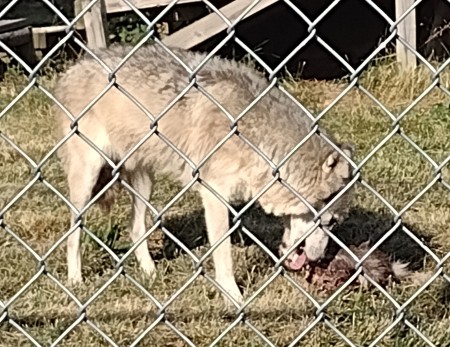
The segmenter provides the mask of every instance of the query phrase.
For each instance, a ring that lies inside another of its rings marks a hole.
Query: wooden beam
[[[24,18],[17,18],[19,19],[14,19],[0,20],[0,33],[10,32],[11,31],[21,29],[27,26],[28,19]]]
[[[227,28],[227,25],[216,13],[212,12],[212,13],[166,37],[162,41],[169,46],[187,49],[192,48],[219,33]],[[254,0],[236,0],[231,3],[219,9],[224,16],[225,16],[232,22],[236,19],[252,4]],[[277,2],[279,0],[262,0],[255,6],[252,9],[244,18],[247,18],[260,11]]]
[[[398,35],[408,43],[412,47],[416,50],[416,13],[414,8],[398,25]],[[401,65],[403,69],[411,69],[417,67],[417,59],[414,53],[409,50],[409,49],[398,40],[397,41],[396,46],[396,50],[397,60]],[[414,2],[414,0],[395,0],[396,19],[400,18]]]
[[[30,34],[31,30],[30,26],[25,28],[21,28],[21,29],[4,32],[0,33],[0,40],[5,43],[8,47],[12,47],[19,46],[29,43],[31,40],[31,36]]]
[[[107,28],[106,13],[105,4],[104,0],[98,0],[96,4],[91,7],[89,11],[85,13],[83,17],[87,40],[88,42],[88,47],[94,49],[103,48],[107,47]],[[81,0],[81,7],[83,9],[87,7],[91,1],[89,0]],[[77,6],[76,6],[76,8],[81,8]]]
[[[0,33],[0,40],[10,48],[30,67],[34,67],[36,63],[36,58],[35,51],[33,45],[31,31],[31,27],[26,27],[21,29]],[[13,58],[8,55],[9,59]]]
[[[67,27],[67,25],[54,25],[56,26],[38,27],[32,28],[33,33],[56,33],[65,31]]]
[[[129,0],[133,5],[140,9],[141,9],[166,6],[172,2],[171,0]],[[109,13],[126,12],[131,10],[129,6],[121,0],[106,0],[106,12]],[[200,0],[179,0],[176,4],[181,4],[197,2],[203,2]]]
[[[68,26],[64,25],[58,25],[56,26],[52,26],[42,27],[32,28],[33,41],[35,50],[36,49],[43,49],[47,48],[47,34],[58,33],[64,32]]]
[[[82,10],[82,1],[80,0],[74,0],[74,11],[76,17]],[[78,30],[84,30],[85,28],[84,19],[82,18],[75,23],[74,27]]]

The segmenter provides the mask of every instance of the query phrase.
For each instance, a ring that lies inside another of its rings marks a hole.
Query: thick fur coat
[[[145,199],[150,198],[154,172],[171,172],[184,186],[198,178],[192,188],[200,192],[203,201],[210,244],[215,244],[228,229],[228,211],[224,202],[251,199],[261,192],[278,173],[273,168],[307,136],[313,123],[291,99],[276,87],[272,88],[237,122],[232,119],[240,115],[269,85],[263,75],[240,63],[213,57],[195,75],[191,75],[173,56],[157,45],[140,47],[114,74],[110,73],[94,58],[82,58],[63,75],[56,84],[55,95],[65,108],[55,107],[59,139],[74,131],[59,153],[68,178],[71,201],[79,211],[111,180],[112,164],[124,163],[119,170],[121,178],[130,184]],[[347,184],[350,178],[350,165],[319,136],[313,134],[279,170],[279,176],[318,210]],[[266,212],[288,217],[281,250],[282,254],[314,226],[310,210],[296,195],[277,180],[258,200]],[[229,237],[213,253],[217,281],[232,300],[239,302],[242,298],[234,279]],[[145,203],[135,196],[131,234],[134,242],[141,241],[135,253],[142,268],[151,276],[154,272],[154,264],[149,255],[146,243],[140,239],[147,229],[144,222]],[[318,228],[305,240],[302,252],[295,251],[287,257],[286,265],[295,263],[300,266],[306,259],[317,260],[324,255],[328,237],[322,228]],[[68,265],[69,279],[74,282],[81,280],[81,261],[78,229],[68,238]],[[119,66],[131,49],[117,46],[96,53],[97,57],[112,70]],[[190,69],[194,69],[206,58],[204,54],[172,50]],[[321,219],[323,227],[330,227],[340,216],[339,204],[335,204],[333,210],[324,214]],[[98,201],[111,204],[111,190],[107,190]],[[351,151],[343,145],[343,152],[350,157]],[[210,187],[214,193],[200,184],[200,180]]]

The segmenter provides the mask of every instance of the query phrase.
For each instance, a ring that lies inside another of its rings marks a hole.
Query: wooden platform
[[[174,1],[170,0],[132,0],[131,2],[136,8],[141,9],[151,8],[158,7],[163,7],[168,5]],[[106,10],[107,13],[113,13],[130,11],[130,7],[125,3],[121,0],[105,0]],[[182,4],[198,2],[203,2],[200,0],[179,0],[176,5]]]
[[[28,22],[26,18],[21,18],[17,19],[0,20],[0,33],[4,33],[12,31],[21,29],[27,26],[27,22]]]
[[[31,28],[28,24],[27,19],[23,18],[18,19],[0,20],[0,41],[2,42],[15,53],[27,64],[30,66],[34,66],[36,62],[36,58],[33,45]],[[0,51],[4,52],[9,59],[14,58],[0,49]]]
[[[88,43],[91,48],[103,48],[107,46],[106,34],[105,32],[107,25],[105,21],[106,14],[120,12],[124,12],[133,10],[121,0],[104,0],[95,5],[84,15],[84,19]],[[195,22],[187,27],[180,30],[164,39],[169,46],[176,46],[189,49],[226,29],[227,25],[216,13],[212,13]],[[237,19],[255,0],[236,0],[220,8],[221,13],[231,21]],[[166,6],[174,2],[170,0],[131,0],[130,2],[138,9],[143,9]],[[275,3],[280,0],[262,0],[254,6],[244,17],[247,18]],[[88,6],[89,0],[76,0],[75,7],[77,11]],[[197,3],[204,3],[200,0],[179,0],[176,4]]]
[[[171,35],[168,36],[162,41],[166,44],[171,47],[190,49],[203,42],[226,29],[229,26],[214,12],[213,12],[188,26],[179,30]],[[253,2],[253,0],[236,0],[221,8],[220,11],[231,23],[241,16],[244,12]],[[248,12],[243,19],[248,18],[278,1],[279,0],[262,0],[249,11]]]
[[[199,45],[218,34],[223,33],[229,25],[224,22],[220,16],[213,12],[198,10],[201,6],[206,6],[202,0],[178,0],[176,6],[180,5],[179,10],[188,13],[191,8],[197,8],[197,13],[193,9],[192,16],[183,24],[175,25],[169,33],[163,40],[167,45],[190,49]],[[108,43],[108,38],[106,18],[107,14],[128,13],[133,9],[122,0],[99,0],[84,14],[83,19],[75,26],[78,30],[85,27],[88,44],[91,48],[98,47],[106,47]],[[399,36],[412,48],[416,47],[415,7],[417,2],[413,0],[395,0],[396,11],[395,16],[399,23],[396,27]],[[30,30],[24,18],[8,20],[0,20],[0,33],[3,42],[8,39],[8,47],[31,46],[28,39]],[[254,0],[240,0],[228,1],[210,0],[217,7],[222,6],[219,11],[231,22],[235,21],[250,6],[254,4]],[[34,40],[34,49],[45,49],[48,45],[46,41],[48,33],[62,32],[66,28],[61,25],[53,27],[46,23],[32,29]],[[136,8],[141,10],[152,9],[159,10],[168,5],[172,4],[173,0],[128,0]],[[415,67],[417,58],[399,41],[397,41],[397,59],[405,67]],[[267,11],[270,6],[274,8],[283,1],[279,0],[260,0],[244,17],[248,18]],[[70,7],[75,14],[90,5],[91,0],[68,0],[74,6]],[[39,14],[25,12],[19,16],[35,17]],[[28,61],[33,61],[31,55],[24,52],[24,56]],[[0,4],[4,3],[8,0],[0,0]],[[178,10],[172,11],[178,16]],[[30,1],[20,3],[30,4]]]

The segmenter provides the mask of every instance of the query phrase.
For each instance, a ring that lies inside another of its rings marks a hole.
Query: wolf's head
[[[316,179],[313,185],[314,189],[309,195],[307,200],[318,212],[331,201],[349,182],[351,178],[351,166],[347,160],[336,150],[324,153],[318,162]],[[342,196],[322,214],[320,220],[321,224],[304,241],[298,249],[293,251],[286,259],[285,265],[292,270],[297,270],[301,268],[306,261],[316,261],[324,256],[329,237],[323,229],[331,230],[336,223],[342,221],[348,206],[347,202],[349,195],[347,193]],[[280,248],[280,255],[284,255],[289,248],[315,225],[312,213],[308,212],[298,215],[292,215],[285,219],[285,231]],[[345,145],[340,147],[348,157],[352,156],[353,149],[349,146]]]

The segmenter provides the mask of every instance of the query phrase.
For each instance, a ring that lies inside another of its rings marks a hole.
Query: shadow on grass
[[[371,245],[375,243],[394,226],[392,215],[383,215],[360,209],[351,210],[347,219],[333,230],[334,234],[347,245],[358,245],[365,241],[370,240]],[[278,255],[278,248],[283,232],[281,218],[265,214],[261,208],[256,207],[249,210],[243,217],[243,225],[268,247],[268,249]],[[190,215],[168,219],[165,225],[185,246],[191,249],[207,244],[206,227],[202,210]],[[410,263],[411,269],[418,269],[422,267],[426,252],[399,227],[389,238],[382,243],[380,249],[388,254],[394,259]],[[163,257],[170,259],[176,257],[182,250],[173,241],[166,237],[164,244],[164,248],[160,254],[154,255],[156,259]],[[254,244],[253,240],[238,229],[232,236],[233,243],[242,246]],[[422,233],[405,224],[403,225],[426,244],[429,240]],[[341,248],[330,239],[327,255],[332,256]]]

